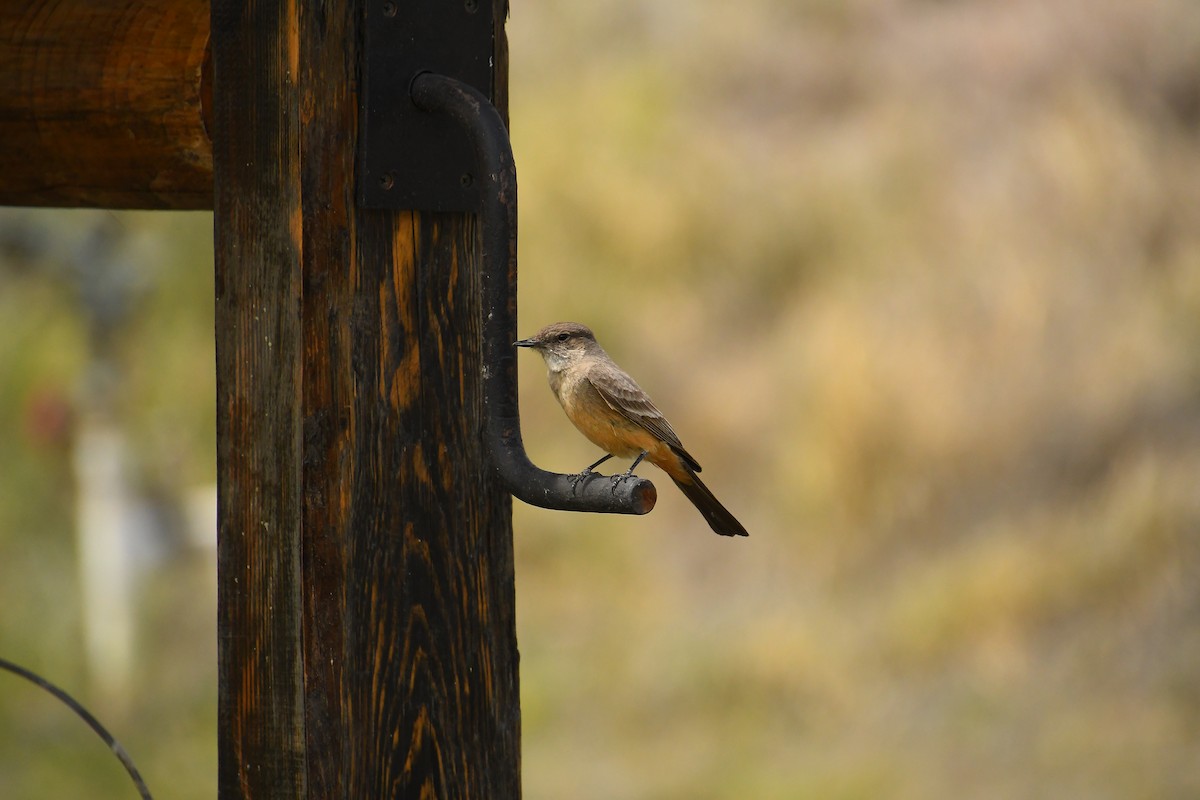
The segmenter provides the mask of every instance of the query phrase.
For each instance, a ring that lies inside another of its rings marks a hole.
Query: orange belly
[[[607,452],[619,457],[633,457],[644,451],[651,452],[662,443],[646,430],[632,423],[606,406],[602,408],[577,404],[571,407],[564,406],[570,420],[588,439]]]
[[[560,402],[568,418],[583,435],[606,452],[621,458],[633,458],[646,451],[648,460],[673,475],[677,472],[681,472],[679,459],[669,446],[646,429],[633,422],[610,407],[587,383],[575,386],[564,386],[565,391],[558,393]]]

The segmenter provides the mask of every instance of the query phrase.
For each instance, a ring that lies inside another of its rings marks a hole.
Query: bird
[[[662,469],[700,512],[713,531],[724,536],[748,536],[747,530],[717,499],[699,477],[701,465],[684,447],[671,425],[636,381],[613,361],[597,341],[592,330],[585,325],[573,322],[558,322],[544,327],[532,336],[512,343],[517,347],[533,349],[542,356],[547,367],[549,386],[569,419],[581,433],[607,454],[573,477],[577,481],[585,478],[612,456],[636,459],[625,473],[611,476],[615,482],[629,478],[643,459]]]

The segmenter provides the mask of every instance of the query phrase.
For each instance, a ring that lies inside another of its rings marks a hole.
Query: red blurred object
[[[36,445],[44,447],[64,447],[69,444],[74,424],[75,414],[73,406],[65,392],[55,387],[43,387],[32,391],[26,401],[23,419],[23,428],[26,436]]]

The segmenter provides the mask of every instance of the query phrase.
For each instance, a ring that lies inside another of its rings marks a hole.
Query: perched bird
[[[515,346],[532,348],[541,354],[547,366],[550,387],[570,420],[587,438],[608,453],[576,476],[582,480],[611,456],[636,458],[625,474],[613,476],[614,480],[627,479],[644,458],[666,472],[689,500],[693,503],[716,533],[727,536],[748,536],[746,529],[716,498],[699,478],[700,464],[684,448],[677,434],[641,387],[608,356],[588,327],[574,322],[561,322],[546,326],[531,337],[515,342]]]

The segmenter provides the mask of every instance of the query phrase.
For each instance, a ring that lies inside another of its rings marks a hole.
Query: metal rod
[[[550,509],[609,513],[646,514],[656,503],[656,490],[652,482],[637,476],[617,483],[598,475],[573,482],[573,476],[541,470],[530,461],[523,446],[518,408],[515,351],[512,343],[516,337],[516,267],[517,197],[516,172],[508,133],[498,112],[481,92],[457,80],[431,73],[417,74],[409,88],[414,105],[427,112],[445,114],[456,120],[469,135],[476,157],[478,174],[465,178],[478,184],[481,198],[483,319],[482,326],[483,393],[487,438],[493,464],[510,493],[526,503]]]

